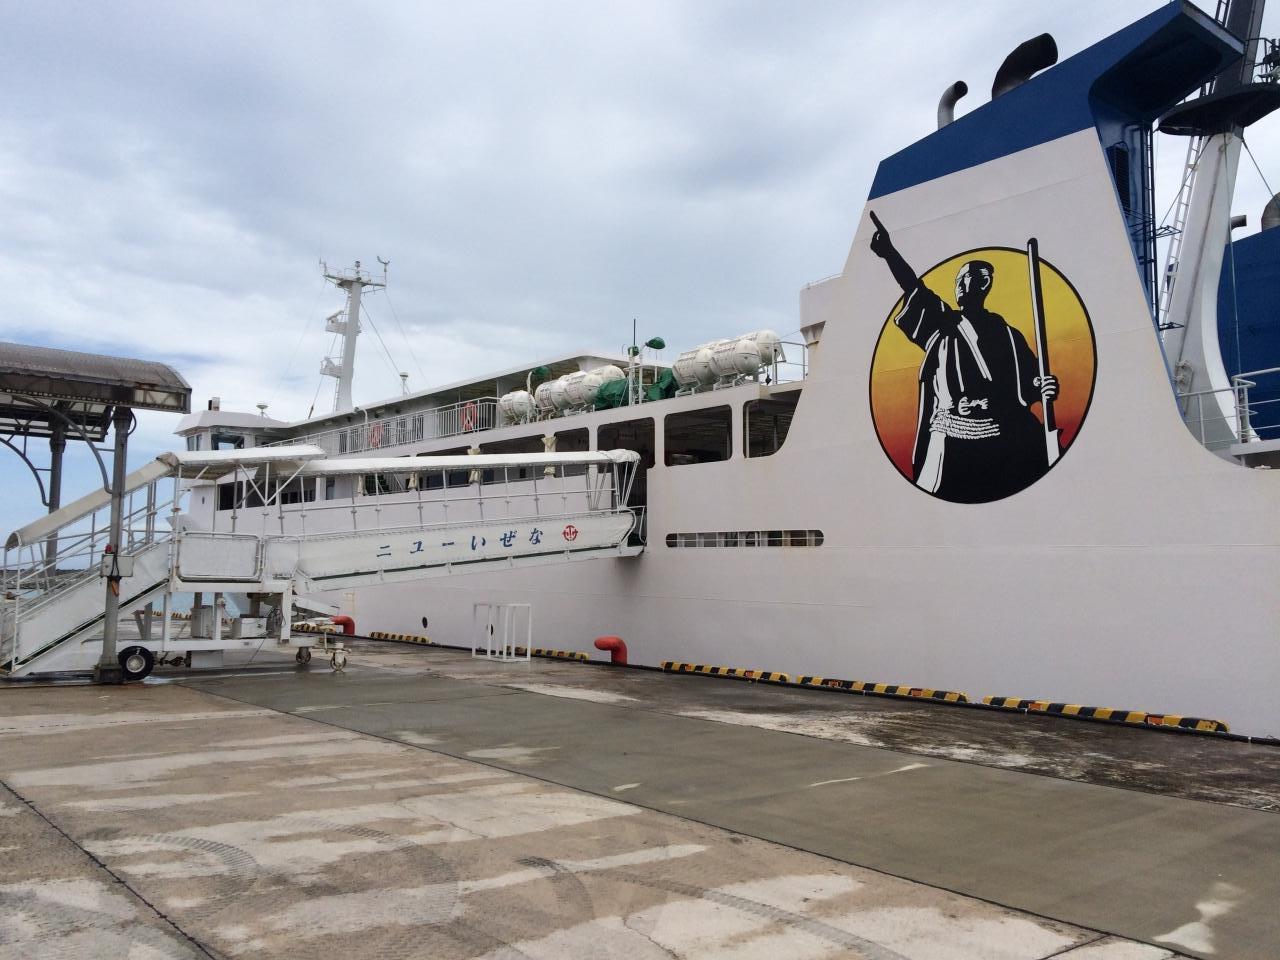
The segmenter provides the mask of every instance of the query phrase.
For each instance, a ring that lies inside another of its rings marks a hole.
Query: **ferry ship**
[[[1274,107],[1274,87],[1241,60],[1260,10],[1242,39],[1193,6],[1174,2],[1057,65],[1048,37],[1024,44],[1002,66],[991,101],[954,120],[955,87],[943,93],[938,129],[880,164],[842,272],[800,290],[798,342],[735,337],[686,352],[670,367],[635,356],[575,353],[353,408],[349,388],[359,293],[372,279],[359,269],[333,277],[349,294],[345,316],[330,323],[345,338],[336,412],[293,424],[204,410],[179,428],[190,449],[240,443],[316,444],[332,456],[426,456],[624,449],[639,452],[642,466],[627,502],[639,515],[632,556],[568,566],[461,573],[424,582],[366,586],[330,596],[363,630],[414,633],[465,644],[476,603],[531,603],[540,646],[582,648],[602,634],[624,637],[633,663],[687,662],[721,664],[1084,705],[1111,705],[1220,719],[1251,733],[1279,735],[1280,623],[1280,482],[1269,472],[1280,444],[1248,429],[1239,382],[1224,375],[1214,306],[1231,212],[1222,185],[1233,180],[1245,93]],[[1176,269],[1157,277],[1151,143],[1154,123],[1190,134],[1199,167],[1186,195]],[[231,510],[236,493],[225,483],[206,502]],[[386,496],[389,477],[351,480]],[[296,497],[346,497],[334,484]]]
[[[679,345],[674,363],[658,361],[651,343],[619,355],[579,351],[355,407],[350,392],[362,292],[380,281],[363,267],[327,273],[348,301],[327,323],[345,347],[324,369],[337,380],[335,411],[293,423],[223,410],[217,400],[179,425],[188,451],[317,448],[348,471],[294,477],[276,489],[281,534],[348,530],[366,497],[407,519],[426,489],[534,495],[543,472],[536,455],[624,450],[640,456],[624,505],[629,530],[588,563],[467,565],[455,554],[446,576],[403,580],[373,575],[312,597],[369,631],[428,635],[443,643],[467,644],[477,604],[529,604],[538,646],[583,649],[605,634],[624,638],[632,664],[722,664],[986,696],[1214,719],[1245,735],[1280,736],[1280,595],[1275,579],[1280,563],[1280,440],[1256,411],[1269,383],[1237,359],[1228,373],[1220,348],[1217,303],[1231,221],[1230,199],[1243,128],[1278,106],[1274,47],[1257,39],[1262,4],[1235,3],[1216,17],[1174,1],[1061,63],[1048,35],[1024,43],[1002,63],[989,101],[956,118],[962,82],[944,89],[937,129],[880,163],[841,272],[800,289],[797,337],[731,330],[721,342]],[[185,527],[228,531],[263,499],[250,474],[191,483]],[[1157,127],[1191,144],[1174,222],[1161,230],[1153,188],[1153,132]],[[573,524],[544,533],[569,550]],[[1170,234],[1172,252],[1161,271],[1156,248]],[[382,549],[375,536],[349,550]]]

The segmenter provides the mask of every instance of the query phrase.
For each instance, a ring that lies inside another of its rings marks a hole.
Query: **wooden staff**
[[[1048,340],[1043,299],[1038,242],[1036,238],[1030,238],[1027,244],[1031,297],[1035,334],[1039,379],[1042,387],[1050,372],[1047,344]],[[1056,425],[1052,400],[1042,396],[1043,422],[1048,463],[1051,467],[1060,457],[1059,432]]]

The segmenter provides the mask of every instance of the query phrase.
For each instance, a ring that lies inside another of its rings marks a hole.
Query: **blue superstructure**
[[[1155,120],[1243,54],[1243,44],[1196,7],[1174,1],[882,161],[870,191],[871,200],[1094,127],[1115,179],[1117,200],[1127,220],[1136,261],[1150,297],[1154,296],[1154,234],[1150,189],[1150,129]]]
[[[1280,367],[1280,229],[1270,229],[1229,244],[1220,281],[1218,300],[1218,332],[1222,357],[1227,373],[1232,376],[1245,372]],[[1250,389],[1251,426],[1264,439],[1280,438],[1280,380],[1268,375],[1257,380],[1258,386]]]

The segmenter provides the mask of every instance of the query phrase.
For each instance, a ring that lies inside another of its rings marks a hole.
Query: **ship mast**
[[[1239,110],[1240,95],[1264,85],[1253,81],[1264,0],[1221,0],[1215,19],[1246,44],[1244,56],[1217,76],[1199,97],[1175,109],[1159,121],[1162,132],[1192,136],[1179,194],[1157,317],[1170,374],[1185,419],[1197,421],[1197,429],[1212,446],[1224,449],[1239,437],[1238,413],[1218,343],[1217,318],[1217,292],[1231,221],[1231,203],[1245,124],[1257,118]]]
[[[341,340],[341,348],[336,357],[326,357],[322,362],[321,375],[333,377],[337,380],[333,413],[347,412],[353,410],[352,389],[356,343],[360,329],[360,314],[362,294],[365,287],[380,288],[386,287],[386,266],[382,281],[375,281],[361,267],[361,262],[357,260],[351,270],[330,270],[322,260],[321,267],[325,279],[345,290],[347,298],[345,307],[326,318],[325,331],[336,334]]]

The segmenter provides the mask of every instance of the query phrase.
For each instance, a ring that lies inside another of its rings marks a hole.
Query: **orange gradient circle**
[[[1092,398],[1096,372],[1096,346],[1091,322],[1082,299],[1067,278],[1042,256],[1040,272],[1050,372],[1060,383],[1054,411],[1062,455],[1071,446],[1083,423]],[[890,310],[881,331],[872,360],[870,380],[870,404],[875,429],[885,453],[904,478],[913,482],[913,454],[920,415],[920,374],[924,353],[893,323],[904,305],[901,296]],[[922,283],[951,306],[955,305],[955,279],[961,265],[970,260],[987,260],[995,267],[992,286],[984,306],[1022,333],[1033,352],[1038,352],[1032,306],[1027,251],[1009,248],[990,247],[965,251],[935,265],[921,276]],[[1042,404],[1036,402],[1031,409],[1036,418],[1043,422]]]

